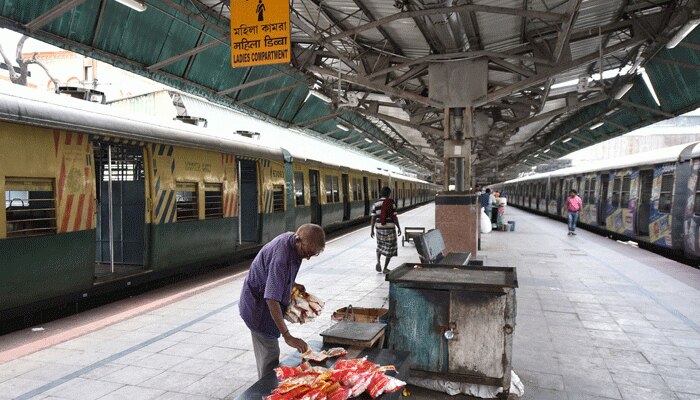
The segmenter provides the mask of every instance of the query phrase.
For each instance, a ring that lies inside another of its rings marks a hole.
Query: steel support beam
[[[632,102],[625,100],[619,99],[618,102],[625,106],[638,109],[669,118],[675,117],[675,115],[667,112],[643,105]]]
[[[523,90],[542,83],[551,77],[559,73],[576,68],[598,58],[601,55],[597,51],[587,55],[555,67],[545,73],[535,75],[504,88],[496,90],[476,100],[474,104],[475,107],[482,106]],[[603,55],[609,54],[631,47],[641,44],[648,39],[639,37],[641,38],[633,38],[609,47],[603,50]]]
[[[288,76],[290,72],[281,72],[265,77],[261,78],[239,85],[217,92],[217,95],[227,95],[233,92],[251,87],[253,87],[268,81],[284,76]]]
[[[394,123],[398,125],[406,126],[414,129],[418,129],[438,136],[442,136],[443,132],[441,130],[430,127],[423,127],[417,128],[416,125],[408,121],[398,118],[383,114],[371,112],[367,110],[359,109],[357,111],[362,114],[382,119],[388,122]]]
[[[238,103],[244,104],[257,99],[267,97],[271,95],[280,93],[292,90],[298,87],[307,85],[307,82],[299,82],[289,86],[285,86],[277,89],[261,93],[254,96],[239,100],[238,99]]]
[[[40,29],[45,25],[86,1],[87,0],[65,0],[31,21],[24,25],[29,32],[33,32]]]
[[[302,121],[294,124],[292,127],[297,127],[301,128],[306,129],[328,120],[333,119],[345,113],[345,111],[341,112],[337,112],[330,114],[325,115],[309,120]]]
[[[560,108],[539,114],[533,116],[508,125],[508,126],[502,129],[504,131],[508,131],[516,129],[538,121],[550,118],[585,107],[610,99],[607,95],[602,95],[591,99],[583,101],[574,105]]]
[[[148,70],[151,71],[159,69],[163,67],[177,62],[222,44],[228,45],[230,41],[230,36],[223,36],[207,43],[193,48],[187,51],[154,64],[147,67]]]
[[[403,55],[401,48],[382,26],[377,27],[377,29],[380,33],[385,38],[392,48],[393,52],[398,54]],[[363,2],[362,0],[353,0],[357,7],[362,11],[369,21],[375,21],[376,19],[367,6]]]
[[[359,76],[345,74],[341,74],[341,79],[352,83],[361,86],[376,90],[384,93],[393,95],[417,102],[423,104],[435,107],[439,107],[438,103],[428,98],[415,93],[402,90],[375,82],[369,81],[369,79]],[[310,65],[305,68],[311,72],[333,77],[337,77],[338,75],[337,71],[330,70],[316,66]]]
[[[535,18],[543,20],[558,22],[564,21],[565,15],[556,13],[531,10],[524,10],[517,8],[510,8],[493,6],[468,4],[450,7],[443,7],[419,10],[400,12],[354,28],[328,37],[323,40],[326,42],[330,42],[354,35],[367,30],[376,28],[383,25],[396,20],[422,17],[432,15],[465,12],[469,11],[491,13],[521,16],[529,18]]]

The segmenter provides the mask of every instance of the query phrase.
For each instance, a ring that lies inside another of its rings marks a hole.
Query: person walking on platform
[[[491,197],[492,197],[490,188],[487,188],[480,196],[480,205],[484,210],[484,211],[489,218],[490,220],[491,216],[492,204]]]
[[[576,235],[575,231],[576,225],[580,212],[582,208],[582,202],[581,198],[577,195],[577,191],[572,189],[569,194],[566,200],[568,215],[568,235]]]
[[[491,195],[490,201],[491,201],[492,210],[490,215],[488,216],[491,218],[492,226],[497,224],[498,217],[498,213],[500,194],[497,190]]]
[[[380,193],[382,197],[374,204],[371,216],[371,237],[375,238],[375,225],[376,227],[377,247],[376,252],[377,256],[376,271],[386,273],[390,272],[388,267],[391,257],[397,256],[397,230],[400,237],[401,231],[394,201],[390,196],[392,190],[388,187],[383,187]],[[383,271],[381,265],[381,255],[385,255],[385,261]],[[375,224],[379,218],[379,225]]]
[[[285,311],[291,300],[291,291],[295,287],[303,293],[306,288],[295,281],[303,259],[309,259],[320,254],[325,247],[325,233],[320,226],[313,224],[304,224],[295,231],[281,234],[268,243],[260,250],[252,263],[242,288],[239,304],[240,315],[251,332],[259,379],[278,366],[280,350],[278,338],[282,336],[286,344],[302,353],[309,348],[306,342],[290,334],[283,317]]]

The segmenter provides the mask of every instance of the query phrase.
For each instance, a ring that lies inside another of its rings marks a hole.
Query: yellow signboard
[[[290,19],[289,0],[231,0],[231,37],[232,67],[252,66],[268,64],[285,63],[290,62],[291,45],[290,40]]]

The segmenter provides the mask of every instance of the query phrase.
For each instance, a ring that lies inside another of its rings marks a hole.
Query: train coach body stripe
[[[174,147],[172,146],[168,146],[168,149],[167,156],[172,156],[174,149]]]
[[[163,190],[165,191],[157,191],[157,196],[156,194],[157,199],[157,203],[155,212],[156,220],[160,221],[161,214],[161,210],[165,199],[165,195],[167,194],[167,191]]]
[[[82,133],[78,133],[77,136],[77,140],[76,144],[79,146],[82,145],[83,139],[83,135]]]
[[[61,225],[60,230],[59,232],[64,233],[62,232],[67,232],[68,225],[71,213],[72,206],[74,194],[69,194],[66,199],[66,204],[63,210],[64,213]]]
[[[91,190],[88,200],[88,209],[87,214],[86,229],[92,229],[93,227],[92,222],[93,224],[93,218],[95,201],[93,199],[93,193]]]
[[[59,205],[62,203],[64,184],[65,186],[65,158],[62,159],[60,174],[59,176],[58,189],[58,203]]]
[[[175,212],[174,207],[171,207],[171,203],[173,203],[173,199],[175,196],[175,191],[170,191],[167,202],[165,204],[165,208],[163,212],[163,214],[161,218],[161,223],[167,223],[172,222]],[[173,208],[173,210],[170,209]]]
[[[79,231],[81,227],[84,208],[85,194],[83,193],[78,196],[80,197],[79,198],[76,213],[76,217],[73,229],[73,231]]]
[[[159,145],[158,151],[158,155],[161,156],[163,156],[165,151],[165,145]]]
[[[70,132],[66,132],[65,135],[65,144],[67,145],[71,145],[72,139],[72,133]]]

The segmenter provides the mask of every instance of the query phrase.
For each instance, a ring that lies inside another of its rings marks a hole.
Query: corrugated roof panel
[[[401,48],[403,54],[409,57],[421,57],[430,53],[430,48],[425,38],[417,27],[414,19],[400,19],[381,25]],[[395,7],[391,1],[372,1],[362,0],[374,18],[379,19],[395,14],[400,11]]]
[[[69,14],[71,18],[59,18],[55,19],[45,26],[45,28],[65,36],[72,40],[82,43],[91,43],[93,35],[92,21],[94,21],[100,10],[100,2],[85,2],[76,7],[76,12]]]

